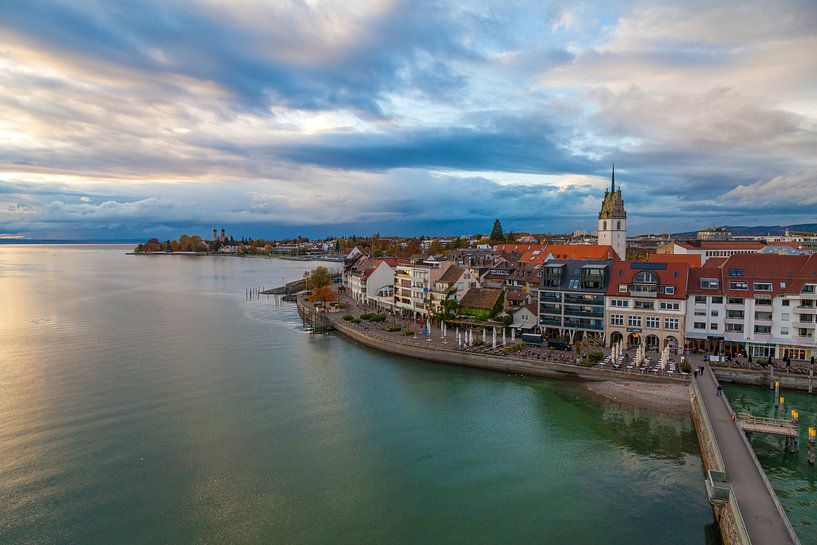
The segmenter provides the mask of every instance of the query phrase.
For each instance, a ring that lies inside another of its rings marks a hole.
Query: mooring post
[[[774,369],[773,364],[769,363],[769,376],[770,384],[769,388],[773,390],[775,380],[774,377]]]
[[[789,452],[797,452],[798,447],[798,443],[799,433],[792,437],[786,437],[786,445]],[[795,427],[795,430],[797,430],[797,426],[799,422],[799,412],[793,408],[791,411],[791,420]]]
[[[808,386],[808,393],[812,395],[813,372],[814,374],[813,366],[814,368],[813,363],[810,367],[809,373]]]
[[[781,381],[778,380],[774,381],[774,389],[775,405],[775,409],[779,406],[778,402],[779,398],[779,390],[780,382]]]
[[[808,430],[808,440],[809,444],[808,453],[808,460],[809,464],[814,465],[815,463],[815,441],[817,434],[817,428],[811,427]]]

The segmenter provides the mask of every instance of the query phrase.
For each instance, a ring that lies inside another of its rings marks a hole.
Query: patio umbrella
[[[492,347],[495,348],[496,348],[497,344],[496,332],[496,328],[494,326],[492,329]]]
[[[511,328],[511,341],[512,343],[515,342],[515,329],[513,328]]]
[[[482,330],[482,339],[484,345],[487,341],[486,336],[486,330],[484,327]]]
[[[502,345],[505,346],[506,344],[506,331],[504,327],[503,326],[502,333]]]

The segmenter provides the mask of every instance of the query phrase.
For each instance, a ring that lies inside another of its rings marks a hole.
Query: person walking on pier
[[[698,375],[698,370],[697,368],[693,370],[693,374],[695,379],[697,379]]]
[[[723,394],[722,393],[723,388],[719,383],[716,389],[716,396],[719,397]]]

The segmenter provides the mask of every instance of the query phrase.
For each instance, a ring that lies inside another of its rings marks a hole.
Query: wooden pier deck
[[[737,419],[732,421],[732,409],[725,395],[716,396],[717,381],[711,369],[707,366],[706,372],[697,379],[701,398],[725,468],[726,483],[731,489],[730,502],[735,501],[750,543],[757,545],[783,545],[800,543],[765,474],[758,462],[741,428],[741,422]]]
[[[797,424],[789,420],[777,419],[760,417],[745,413],[737,413],[737,420],[740,427],[744,432],[757,433],[764,433],[789,437],[798,437],[798,429]]]

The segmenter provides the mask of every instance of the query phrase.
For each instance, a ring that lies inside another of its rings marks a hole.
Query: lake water
[[[308,334],[291,304],[277,305],[274,299],[246,300],[244,289],[298,278],[310,264],[283,260],[168,256],[126,256],[124,246],[0,246],[0,544],[85,544],[277,543],[286,544],[488,544],[511,543],[701,544],[718,542],[693,428],[688,419],[660,415],[592,398],[573,383],[532,379],[421,362],[377,353],[339,337]]]

